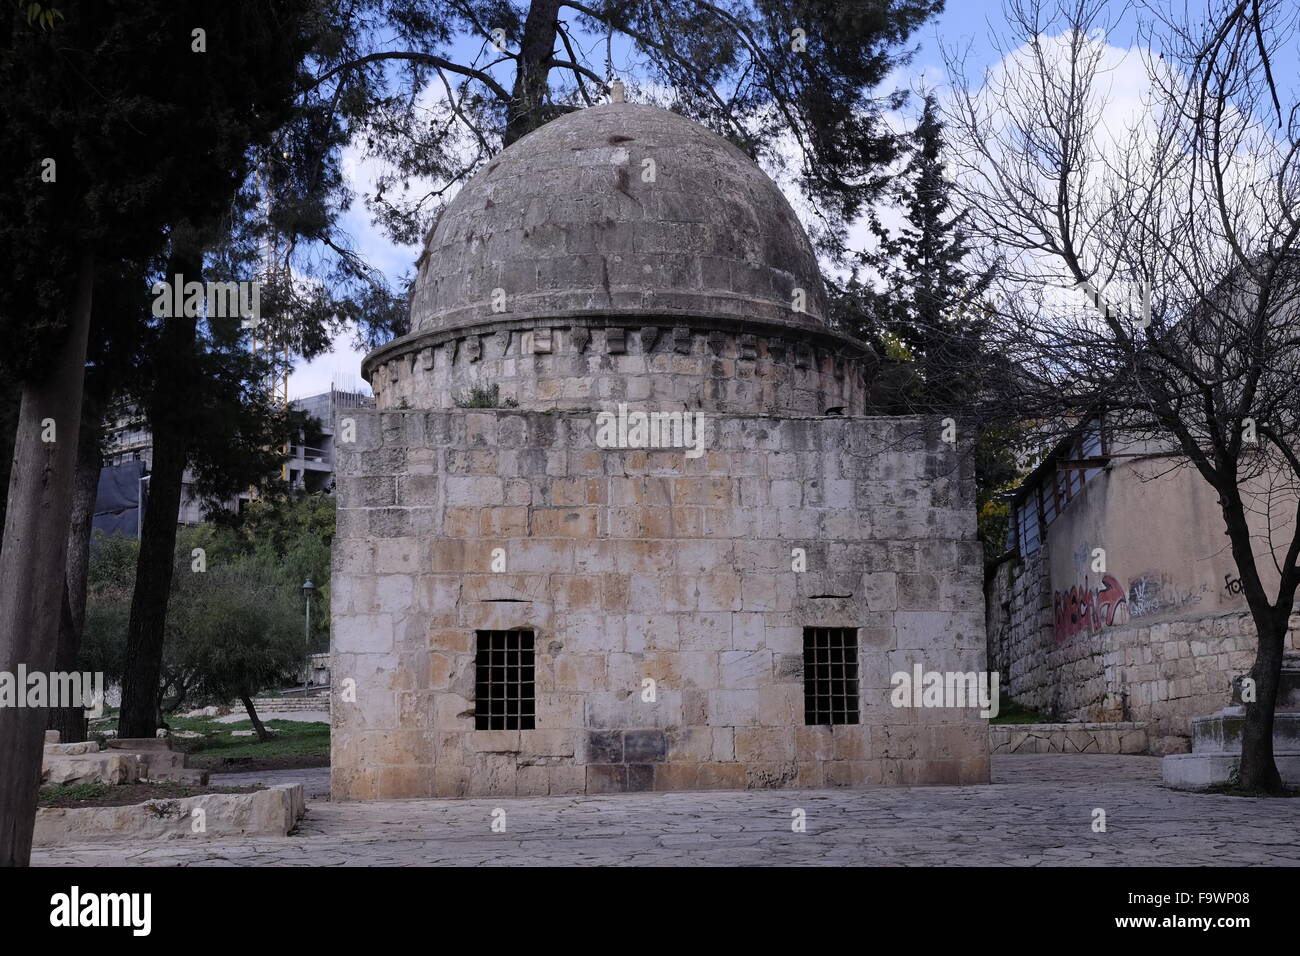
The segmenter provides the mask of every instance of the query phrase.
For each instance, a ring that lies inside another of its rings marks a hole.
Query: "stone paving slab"
[[[306,799],[310,802],[328,800],[330,791],[329,767],[236,772],[211,772],[210,777],[210,785],[236,787],[253,785],[270,786],[289,783],[303,783]]]
[[[395,865],[1047,865],[1300,865],[1300,799],[1248,799],[1177,792],[1160,785],[1159,757],[1042,754],[994,757],[994,784],[955,788],[886,788],[849,790],[662,793],[456,801],[416,800],[363,803],[314,802],[294,836],[253,840],[183,841],[136,846],[80,845],[34,851],[35,865]],[[1092,833],[1093,808],[1107,811],[1107,833]],[[807,833],[791,832],[791,812],[806,811]],[[492,811],[505,810],[506,833],[492,833]]]

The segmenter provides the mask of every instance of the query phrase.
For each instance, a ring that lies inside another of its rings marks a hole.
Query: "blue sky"
[[[893,85],[911,89],[931,88],[942,92],[947,76],[942,48],[965,51],[965,71],[976,87],[981,70],[998,62],[997,47],[990,37],[990,27],[1004,33],[1006,21],[1001,0],[949,0],[946,11],[921,29],[914,42],[918,49],[910,66],[895,77]],[[360,252],[398,288],[402,276],[412,271],[418,249],[395,245],[370,223],[367,208],[359,195],[342,223]],[[327,390],[332,380],[344,385],[365,385],[360,376],[361,353],[351,348],[350,334],[337,339],[334,352],[307,364],[300,363],[290,380],[290,396],[301,397]],[[1137,41],[1136,21],[1131,4],[1117,0],[1106,10],[1115,21],[1106,35],[1111,46],[1129,50]],[[1283,87],[1283,103],[1295,102],[1296,85],[1300,83],[1300,60],[1293,49],[1278,52],[1273,67],[1277,80]],[[360,194],[365,184],[361,171],[354,168],[353,189]],[[457,50],[457,54],[472,56],[479,43],[466,39],[467,50]],[[1183,8],[1182,0],[1167,0],[1168,9]],[[1192,8],[1199,8],[1203,0],[1191,0]],[[898,117],[899,123],[907,123],[908,117]],[[1113,90],[1121,96],[1129,91]]]

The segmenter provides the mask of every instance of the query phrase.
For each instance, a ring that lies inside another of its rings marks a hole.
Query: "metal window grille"
[[[535,729],[534,633],[530,630],[495,631],[476,631],[476,673],[475,728],[481,730]]]
[[[859,723],[859,696],[857,650],[857,630],[853,628],[810,628],[804,628],[804,660],[805,724],[812,725],[854,724]]]

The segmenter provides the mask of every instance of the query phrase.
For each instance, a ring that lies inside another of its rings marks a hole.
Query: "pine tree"
[[[23,383],[0,558],[0,670],[51,671],[66,597],[65,567],[82,411],[82,393],[96,277],[100,269],[116,271],[118,260],[145,261],[163,252],[171,230],[184,223],[204,221],[224,207],[244,177],[250,148],[282,122],[276,113],[292,102],[311,0],[232,0],[218,5],[175,0],[60,0],[58,18],[29,21],[22,5],[7,4],[0,18],[0,116],[9,144],[0,154],[0,255],[8,266],[0,283],[0,372]],[[29,859],[46,714],[41,709],[3,708],[0,712],[0,751],[7,763],[0,781],[0,865],[25,865]]]
[[[945,171],[945,142],[935,95],[926,95],[919,121],[909,136],[909,158],[888,191],[906,217],[900,228],[892,233],[873,216],[872,227],[880,242],[876,252],[860,256],[859,263],[877,270],[883,287],[874,289],[857,288],[861,314],[859,332],[887,352],[912,361],[914,377],[893,401],[917,411],[959,411],[964,403],[978,400],[983,381],[982,330],[986,321],[982,299],[992,280],[992,271],[973,275],[965,265],[969,250],[961,213],[953,210],[951,183]]]

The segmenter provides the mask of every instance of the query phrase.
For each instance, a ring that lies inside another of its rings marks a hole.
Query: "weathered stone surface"
[[[491,314],[490,290],[501,285],[511,296],[510,312],[521,315],[607,308],[648,287],[670,306],[699,313],[742,314],[819,325],[827,311],[815,257],[799,223],[777,186],[749,158],[707,128],[666,110],[638,104],[608,104],[573,112],[540,128],[496,157],[458,193],[425,243],[412,309],[415,330],[460,324]],[[797,285],[809,290],[808,315],[790,312],[790,291]],[[642,178],[646,158],[656,163],[653,181]],[[620,279],[618,266],[635,265]]]
[[[994,754],[1067,753],[1131,754],[1146,753],[1149,747],[1145,724],[1129,722],[1110,723],[1014,724],[989,724],[989,751]]]
[[[1189,753],[1166,755],[1161,762],[1162,778],[1165,785],[1176,789],[1191,790],[1203,790],[1227,785],[1235,781],[1239,772],[1241,757],[1240,753]],[[1300,787],[1300,751],[1274,753],[1274,759],[1284,786]]]
[[[99,744],[94,741],[71,743],[47,743],[43,749],[46,756],[69,756],[96,753],[100,750]]]
[[[129,806],[73,808],[44,808],[37,811],[33,843],[38,846],[54,846],[82,842],[180,840],[205,841],[219,837],[286,836],[307,810],[302,783],[277,784],[248,794],[212,794],[172,800],[156,800]],[[202,829],[197,829],[197,810],[202,810]]]
[[[1240,764],[1245,721],[1245,708],[1241,703],[1239,681],[1234,681],[1233,704],[1215,714],[1193,719],[1192,753],[1188,754],[1170,754],[1162,762],[1162,772],[1166,785],[1181,789],[1202,789],[1236,782]],[[1290,656],[1283,659],[1273,726],[1273,756],[1283,783],[1289,786],[1300,785],[1300,692],[1300,657]]]
[[[988,603],[987,635],[990,666],[999,671],[1004,691],[1021,704],[1067,719],[1092,723],[1136,721],[1146,724],[1149,751],[1160,755],[1188,751],[1196,718],[1218,712],[1230,699],[1233,678],[1251,669],[1258,637],[1249,613],[1210,614],[1192,619],[1146,622],[1141,618],[1058,641],[1052,593],[1044,550],[1024,560],[1014,575],[1004,569],[997,575]],[[1300,615],[1295,615],[1284,643],[1287,651],[1294,654],[1296,633],[1300,633]]]
[[[356,693],[332,702],[332,794],[339,799],[972,782],[988,779],[988,735],[974,706],[915,711],[890,704],[890,674],[913,668],[983,671],[982,594],[970,449],[941,442],[934,421],[864,417],[871,349],[830,327],[813,248],[774,182],[713,133],[660,109],[616,104],[568,113],[502,153],[456,195],[429,236],[412,296],[412,332],[368,355],[362,371],[377,386],[377,411],[358,410],[356,452],[339,457],[333,592],[333,685]],[[518,629],[533,633],[533,726],[509,731],[476,728],[476,632]],[[804,628],[853,628],[861,724],[820,738],[804,733],[804,681],[827,677],[803,666]],[[650,441],[612,436],[597,409],[656,413]],[[503,408],[453,408],[463,394],[492,386]]]
[[[686,399],[709,411],[748,414],[756,411],[789,415],[819,415],[832,406],[844,408],[851,415],[865,412],[865,370],[857,358],[844,363],[839,376],[829,368],[800,366],[783,345],[759,351],[754,340],[742,344],[738,326],[712,332],[706,319],[689,318],[689,325],[675,327],[671,353],[661,346],[647,353],[643,336],[641,350],[628,352],[628,331],[645,330],[635,318],[623,319],[627,327],[605,327],[602,338],[584,347],[599,363],[588,362],[571,353],[566,360],[544,358],[555,352],[532,347],[528,358],[482,346],[480,337],[502,323],[517,324],[514,320],[502,318],[473,326],[475,333],[460,327],[409,341],[410,354],[433,352],[433,366],[420,363],[376,391],[380,408],[423,408],[451,406],[469,390],[488,382],[496,384],[501,399],[514,401],[526,409],[589,408],[597,401],[622,402],[636,408],[679,407]],[[552,340],[573,320],[558,317],[544,320]],[[847,339],[835,339],[836,347],[853,351],[862,347]],[[744,378],[737,378],[737,359],[744,359]],[[588,340],[592,332],[585,325],[579,338]],[[384,348],[403,349],[402,339]],[[372,386],[381,382],[371,369]],[[792,339],[802,333],[785,329]],[[575,338],[576,352],[584,345]]]
[[[1295,810],[1289,800],[1257,800],[1174,792],[1161,786],[1159,757],[1053,754],[993,757],[991,784],[962,787],[820,789],[822,782],[801,783],[801,789],[584,795],[584,767],[546,767],[550,794],[488,799],[375,802],[314,802],[293,837],[220,837],[198,840],[77,842],[34,849],[32,863],[41,866],[344,866],[393,865],[500,866],[793,865],[973,866],[1202,867],[1300,865],[1300,846],[1285,837],[1294,830]],[[656,791],[697,791],[704,764],[666,764],[656,767]],[[1106,834],[1090,834],[1087,808],[1123,807],[1123,826],[1111,825]],[[498,807],[508,815],[507,839],[486,825]],[[315,792],[328,791],[328,770],[280,772],[311,775]],[[791,834],[791,810],[807,810],[807,833]],[[223,782],[271,782],[236,774]]]
[[[130,753],[116,753],[103,751],[76,755],[61,755],[45,754],[42,767],[42,783],[67,785],[84,784],[106,784],[113,785],[138,782],[142,777],[142,765],[139,755]]]
[[[427,239],[413,291],[411,333],[375,351],[362,370],[375,386],[380,408],[445,406],[470,387],[494,381],[503,397],[532,408],[584,407],[599,399],[678,406],[685,400],[718,411],[818,414],[830,406],[863,413],[870,349],[828,327],[826,301],[813,250],[779,188],[751,161],[711,131],[671,112],[645,105],[611,104],[567,113],[503,152],[456,195]],[[523,361],[510,336],[520,332],[532,356],[551,355],[558,329],[572,330],[576,356],[587,350],[592,326],[607,330],[592,348],[608,362]],[[785,341],[816,342],[839,361],[789,361]],[[673,361],[654,347],[666,328],[671,328]],[[743,381],[735,379],[737,358],[754,363]],[[791,308],[793,290],[805,292],[806,310]],[[636,330],[641,349],[628,353],[627,329]],[[640,174],[650,159],[658,174],[647,181]],[[756,331],[761,326],[769,346],[759,354]],[[507,295],[505,312],[494,299],[498,289]]]
[[[172,750],[168,738],[150,738],[109,738],[106,742],[107,750],[101,750],[97,741],[64,744],[47,742],[44,749],[43,781],[52,784],[101,783],[116,784],[143,781],[171,781],[200,784],[207,783],[207,771],[186,768],[186,753]]]
[[[724,417],[710,422],[704,455],[689,460],[679,450],[597,448],[593,414],[451,409],[426,412],[420,442],[404,427],[391,432],[409,456],[437,449],[444,469],[483,458],[482,473],[433,475],[428,506],[437,512],[425,531],[362,543],[339,539],[334,580],[334,680],[355,679],[358,703],[333,700],[336,798],[647,789],[970,782],[987,772],[987,729],[973,708],[916,712],[889,704],[890,674],[913,666],[965,672],[983,670],[978,550],[962,548],[975,534],[971,484],[951,481],[942,506],[913,504],[928,451],[912,419]],[[809,626],[857,626],[863,719],[873,736],[810,752],[793,734],[803,723],[802,628]],[[474,630],[532,628],[537,645],[537,730],[508,733],[474,731]],[[367,463],[358,456],[339,473],[339,518],[385,510],[365,488]],[[373,434],[385,412],[358,411],[358,434]],[[512,437],[509,478],[500,476],[500,435]],[[808,570],[791,570],[793,547],[807,548]],[[491,572],[494,549],[502,549],[505,573]],[[922,552],[944,565],[941,572],[920,565]],[[646,679],[655,681],[654,700],[641,699]],[[568,768],[558,780],[537,768]],[[409,481],[399,470],[391,479],[399,490]]]

